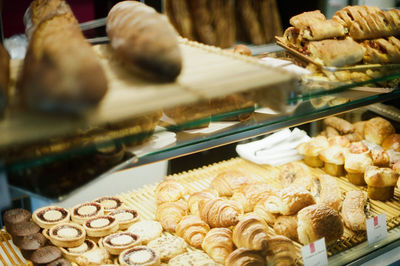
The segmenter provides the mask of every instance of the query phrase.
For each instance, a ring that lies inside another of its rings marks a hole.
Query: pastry
[[[386,150],[391,150],[389,149],[396,151],[396,152],[400,152],[400,134],[394,134],[387,136],[384,140],[382,144],[382,148]]]
[[[111,254],[114,255],[119,255],[123,250],[136,246],[140,245],[141,241],[139,236],[131,233],[129,232],[118,232],[107,236],[102,239],[102,243],[103,247]]]
[[[164,230],[171,232],[175,232],[177,225],[180,221],[187,213],[187,203],[182,200],[174,202],[166,202],[162,204],[157,206],[156,213],[156,220],[160,222]]]
[[[240,45],[236,45],[233,50],[234,53],[238,53],[239,54],[248,56],[252,56],[252,53],[250,49],[246,46],[242,44],[238,44]]]
[[[188,204],[190,211],[191,214],[199,216],[199,210],[198,206],[200,201],[203,200],[213,199],[218,197],[218,191],[217,191],[213,189],[207,189],[205,190],[204,190],[191,194],[188,200]]]
[[[211,182],[210,184],[210,188],[215,190],[218,191],[219,195],[222,196],[232,196],[235,191],[239,189],[242,185],[254,182],[251,177],[249,177],[239,171],[235,170],[228,170],[218,174]]]
[[[97,217],[87,220],[83,225],[86,231],[86,234],[91,237],[102,237],[108,235],[117,231],[119,227],[118,223],[116,218],[112,216],[97,216]]]
[[[368,197],[375,200],[379,200],[383,201],[388,200],[392,198],[394,194],[394,188],[396,185],[398,179],[398,175],[390,168],[380,168],[376,166],[368,166],[365,171],[364,178],[367,185]]]
[[[304,12],[302,13],[291,17],[289,21],[291,25],[299,29],[305,27],[307,27],[310,23],[311,22],[318,22],[326,20],[326,17],[319,10],[315,10],[313,11]]]
[[[95,199],[94,202],[96,202],[102,205],[104,210],[104,214],[108,214],[113,211],[121,207],[122,206],[122,202],[119,198],[115,197],[107,196],[109,197],[103,197]]]
[[[187,243],[196,248],[201,248],[201,245],[205,236],[210,229],[209,225],[203,221],[197,216],[193,215],[190,215],[183,217],[181,221],[179,223],[176,228],[176,232],[177,236],[182,237]]]
[[[295,246],[291,240],[286,237],[277,235],[279,236],[274,236],[269,239],[268,242],[267,254],[266,257],[267,265],[296,265],[296,250]]]
[[[177,38],[176,32],[166,17],[158,13],[152,8],[142,3],[134,1],[123,1],[113,6],[110,11],[107,17],[106,30],[111,45],[115,52],[128,68],[138,74],[147,76],[153,79],[159,79],[167,81],[173,81],[180,74],[182,67],[182,57]]]
[[[241,206],[234,201],[230,200],[226,200],[221,198],[218,198],[205,201],[201,201],[199,204],[200,218],[205,222],[209,224],[211,228],[218,227],[227,227],[235,225],[239,222],[239,215],[243,213]]]
[[[298,220],[298,225],[297,229],[299,240],[304,246],[315,241],[321,238],[325,237],[325,242],[328,244],[332,243],[339,239],[343,234],[344,230],[343,225],[339,213],[335,210],[323,204],[316,204],[304,208],[300,210],[297,216]]]
[[[329,145],[327,138],[323,136],[320,136],[313,138],[308,142],[300,144],[297,148],[297,150],[300,154],[304,156],[304,162],[308,165],[312,167],[321,167],[323,166],[323,162],[318,156],[320,152],[328,147]]]
[[[346,134],[354,132],[355,129],[353,125],[347,121],[341,118],[332,116],[332,117],[325,118],[323,121],[325,125],[330,126],[334,128],[343,134]]]
[[[13,225],[12,227],[8,229],[8,232],[12,235],[13,239],[14,240],[33,234],[40,232],[40,227],[35,223],[31,221],[24,221],[26,222],[21,222]]]
[[[326,126],[325,130],[326,134],[326,137],[329,138],[334,136],[338,136],[340,135],[339,131],[335,128],[331,126]]]
[[[147,246],[156,252],[160,257],[161,261],[168,261],[174,257],[185,252],[187,247],[187,245],[184,239],[171,235],[164,235],[160,237],[151,241],[147,244]]]
[[[76,263],[79,265],[101,265],[106,264],[110,262],[109,258],[110,256],[108,252],[103,248],[94,248],[92,249],[87,251],[79,255],[76,259]]]
[[[59,248],[58,248],[54,246],[45,246],[40,248],[33,252],[31,257],[30,258],[31,261],[36,264],[46,264],[58,259],[62,256],[62,253]]]
[[[139,216],[136,210],[121,208],[120,208],[109,213],[109,215],[114,217],[116,218],[119,225],[119,229],[122,230],[129,228],[131,225],[139,220]]]
[[[165,202],[172,202],[176,201],[180,199],[186,194],[186,190],[184,186],[178,181],[176,180],[170,179],[164,181],[157,185],[155,192],[156,203],[159,205]]]
[[[31,214],[32,213],[27,210],[21,208],[17,208],[15,209],[11,209],[4,212],[3,216],[3,220],[4,224],[6,227],[7,231],[11,231],[13,226],[19,223],[24,222],[28,222],[31,218]]]
[[[1,101],[0,110],[0,114],[3,115],[5,110],[7,106],[9,91],[10,69],[10,57],[7,51],[1,43],[0,46],[0,103]]]
[[[86,231],[81,225],[72,223],[61,223],[54,225],[50,228],[48,233],[50,241],[55,245],[59,247],[77,247],[83,244],[85,240],[86,235]]]
[[[246,212],[252,212],[257,202],[263,197],[271,193],[273,189],[270,185],[260,182],[256,182],[258,183],[253,183],[244,185],[237,191],[233,193],[231,200],[238,202],[242,207],[245,213]]]
[[[73,262],[76,262],[77,257],[78,257],[82,254],[95,248],[97,248],[97,246],[95,242],[91,240],[87,239],[85,239],[83,243],[80,245],[76,247],[66,248],[60,248],[64,256],[64,257]]]
[[[342,196],[340,187],[338,183],[334,177],[328,175],[322,174],[324,175],[319,175],[319,180],[321,189],[319,194],[318,203],[327,205],[337,211],[339,211],[341,207],[342,201]]]
[[[336,145],[327,148],[323,150],[319,153],[319,157],[324,163],[324,168],[325,172],[333,176],[343,176],[345,172],[344,171],[344,164],[345,162],[344,157],[344,153],[345,151],[343,147]]]
[[[60,258],[46,265],[49,266],[72,266],[72,264],[67,260],[63,258]]]
[[[279,235],[282,235],[293,240],[294,241],[298,241],[297,224],[297,215],[291,215],[289,216],[284,215],[277,217],[277,218],[274,225],[273,226],[274,231]]]
[[[357,190],[353,190],[347,192],[344,200],[341,212],[344,224],[353,231],[366,231],[366,221],[369,216],[368,201],[366,193],[362,191]]]
[[[328,138],[328,142],[330,145],[331,146],[337,146],[345,148],[349,147],[351,143],[350,142],[348,138],[344,136],[333,136]]]
[[[206,235],[201,246],[204,251],[215,261],[218,263],[223,264],[226,258],[233,250],[232,231],[227,228],[212,228]]]
[[[271,212],[268,207],[268,200],[269,196],[266,196],[259,201],[254,208],[254,213],[258,214],[259,216],[263,218],[268,225],[273,226],[278,216],[278,214],[274,213]]]
[[[47,241],[46,237],[42,235],[44,234],[39,233],[35,233],[20,238],[14,239],[13,238],[13,243],[21,249],[24,250],[36,250],[45,245]]]
[[[143,244],[147,244],[148,242],[161,236],[163,229],[160,223],[156,221],[148,220],[142,220],[144,221],[139,221],[130,226],[127,231],[137,235],[139,236]]]
[[[367,121],[364,128],[364,136],[367,141],[380,145],[382,144],[384,139],[391,135],[395,133],[395,130],[391,123],[385,119],[380,117],[376,117]]]
[[[173,258],[169,261],[168,265],[175,266],[186,266],[190,265],[209,266],[217,266],[218,264],[211,259],[207,254],[201,251],[190,251],[192,252],[187,252],[179,255]]]
[[[312,175],[309,167],[303,163],[295,161],[282,165],[279,170],[280,170],[279,178],[281,183],[284,188],[289,186],[297,188],[302,187],[307,190],[311,191],[315,191],[314,184],[314,179]]]
[[[158,254],[152,249],[148,247],[144,246],[138,246],[131,248],[124,251],[119,255],[119,259],[118,260],[121,266],[135,265],[157,266],[161,265],[160,258]]]
[[[344,167],[347,173],[347,177],[350,183],[357,185],[365,185],[364,174],[365,171],[368,166],[373,165],[373,162],[369,154],[369,148],[364,145],[365,144],[359,143],[353,143],[348,152],[344,152],[345,158],[345,162]]]
[[[364,55],[363,62],[371,64],[381,64],[396,63],[400,63],[400,40],[393,36],[389,36],[391,37],[371,40],[366,40],[361,43],[365,47],[366,51]]]
[[[353,123],[354,131],[356,133],[363,137],[364,137],[364,129],[366,121],[360,121]]]
[[[73,208],[71,212],[71,220],[76,223],[83,224],[88,220],[95,217],[99,216],[104,215],[104,207],[100,204],[96,202],[87,202],[78,205]]]
[[[388,153],[383,149],[371,149],[370,151],[370,155],[375,166],[384,167],[389,167],[390,163],[390,158]]]
[[[62,223],[69,222],[70,218],[70,212],[66,209],[61,207],[53,206],[49,206],[47,207],[43,207],[38,209],[33,212],[32,217],[33,221],[41,227],[44,228],[49,228],[56,224]]]
[[[244,248],[239,248],[235,250],[226,258],[224,266],[244,266],[257,265],[261,266],[266,264],[265,259],[256,251]]]
[[[232,239],[235,246],[239,248],[241,247],[253,250],[263,250],[267,245],[267,241],[268,237],[267,233],[268,229],[267,223],[260,217],[254,213],[250,213],[241,217],[238,223],[233,230]]]

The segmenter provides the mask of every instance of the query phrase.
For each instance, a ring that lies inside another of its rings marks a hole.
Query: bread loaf
[[[129,69],[144,76],[169,81],[173,81],[180,74],[182,66],[182,60],[176,34],[174,29],[166,17],[156,12],[154,9],[136,1],[122,1],[115,5],[110,11],[107,18],[106,29],[112,47]]]
[[[8,99],[8,87],[9,83],[10,67],[9,68],[10,59],[9,55],[6,49],[0,44],[0,116],[2,115],[7,105]]]

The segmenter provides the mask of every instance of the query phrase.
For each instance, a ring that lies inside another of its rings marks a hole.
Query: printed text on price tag
[[[307,245],[302,247],[301,250],[303,261],[305,266],[324,266],[328,264],[327,254],[326,250],[325,239],[325,237]]]
[[[380,215],[367,220],[366,223],[368,241],[369,245],[371,245],[385,238],[386,238],[387,234],[386,217],[385,213]]]

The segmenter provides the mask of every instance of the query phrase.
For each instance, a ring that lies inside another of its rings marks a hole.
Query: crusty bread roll
[[[380,167],[374,166],[368,166],[365,171],[364,179],[367,184],[368,197],[375,200],[388,200],[392,198],[394,194],[394,188],[396,185],[399,176],[393,169],[389,168]]]
[[[303,245],[306,245],[324,237],[327,244],[333,243],[337,240],[342,236],[344,231],[343,224],[340,217],[338,212],[324,204],[316,204],[307,207],[299,211],[297,216],[298,220],[298,228],[297,228],[299,240]]]
[[[10,57],[6,49],[0,43],[0,116],[2,115],[7,105],[8,99],[8,94],[9,94],[8,90],[10,71]]]
[[[384,139],[391,135],[395,133],[395,130],[391,123],[385,119],[380,117],[376,117],[371,119],[366,122],[364,130],[364,134],[365,140],[376,144],[381,145]]]
[[[273,227],[274,230],[277,234],[285,236],[295,241],[298,241],[297,224],[297,215],[289,215],[291,216],[282,215],[277,218]]]
[[[387,150],[391,149],[395,151],[400,151],[400,134],[393,134],[388,136],[383,140],[382,147],[383,149]]]
[[[367,217],[365,212],[365,208],[367,203],[367,194],[362,191],[357,190],[353,190],[347,192],[344,200],[341,212],[344,223],[348,228],[354,231],[366,231],[366,221]]]
[[[165,16],[158,13],[152,8],[136,1],[123,1],[116,4],[110,11],[107,18],[106,29],[112,47],[119,56],[126,64],[128,68],[143,75],[162,80],[173,81],[180,74],[182,66],[182,58],[176,34],[174,29]]]
[[[323,166],[323,162],[322,160],[318,158],[319,153],[323,150],[329,147],[329,143],[326,137],[322,136],[318,136],[314,138],[313,138],[308,142],[300,144],[297,148],[297,151],[302,155],[304,155],[304,162],[308,165],[312,167],[321,167]]]

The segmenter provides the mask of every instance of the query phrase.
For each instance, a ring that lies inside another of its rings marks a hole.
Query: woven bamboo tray
[[[6,232],[2,230],[0,230],[0,265],[8,266],[9,265],[30,266],[34,265],[29,261],[25,260],[22,255],[18,248],[14,245],[11,239],[11,236]]]

